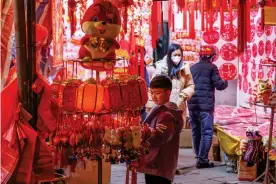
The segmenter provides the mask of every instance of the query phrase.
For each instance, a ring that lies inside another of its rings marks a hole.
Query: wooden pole
[[[36,129],[37,115],[37,110],[38,106],[37,95],[32,91],[31,87],[37,76],[36,71],[36,22],[35,5],[35,1],[31,0],[27,0],[27,36],[28,40],[27,61],[27,68],[28,74],[27,72],[28,84],[28,110],[30,114],[32,114],[33,117],[30,122],[31,126],[35,129]]]
[[[25,18],[25,14],[24,1],[22,0],[13,0],[14,6],[14,12],[15,32],[16,50],[17,68],[18,84],[19,100],[23,105],[24,109],[28,109],[28,83],[26,65],[27,60],[26,51],[26,33]]]

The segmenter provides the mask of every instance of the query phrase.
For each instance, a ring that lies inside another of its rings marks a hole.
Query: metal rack
[[[272,179],[273,182],[276,183],[276,181],[275,177],[271,174],[269,170],[270,170],[270,161],[268,152],[271,150],[272,140],[273,125],[274,121],[274,115],[276,106],[274,105],[267,105],[256,103],[258,104],[252,104],[254,105],[266,108],[270,108],[271,109],[270,120],[269,134],[268,143],[268,147],[266,163],[266,168],[264,172],[257,178],[251,183],[256,183],[258,180],[264,176],[264,179],[263,184],[270,184]],[[274,64],[261,64],[259,65],[270,67],[275,67],[276,69],[276,64],[272,63]],[[276,83],[276,71],[274,77]],[[274,84],[274,88],[275,90],[275,86]]]

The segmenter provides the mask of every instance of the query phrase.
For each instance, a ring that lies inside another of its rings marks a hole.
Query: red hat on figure
[[[205,46],[201,46],[200,49],[200,50],[199,54],[200,58],[204,58],[209,59],[213,58],[216,54],[216,53],[215,49],[211,46],[203,45]]]

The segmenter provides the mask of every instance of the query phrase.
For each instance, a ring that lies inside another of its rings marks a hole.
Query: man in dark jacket
[[[145,157],[146,164],[140,167],[137,172],[145,173],[146,184],[169,184],[173,181],[176,170],[178,158],[179,150],[179,145],[180,133],[183,127],[182,111],[178,109],[177,105],[175,103],[169,102],[172,88],[172,84],[171,80],[168,76],[164,75],[158,75],[152,79],[150,83],[150,93],[153,101],[156,105],[151,111],[147,117],[144,123],[148,123],[151,128],[159,129],[164,128],[162,130],[163,132],[158,131],[150,140],[149,154]]]
[[[191,67],[191,71],[193,78],[195,86],[195,93],[188,102],[188,106],[191,124],[194,151],[196,155],[197,161],[196,168],[203,168],[214,167],[214,164],[208,160],[208,153],[210,149],[212,143],[213,131],[214,109],[215,103],[215,89],[219,90],[223,90],[228,87],[228,82],[222,79],[219,73],[217,66],[212,63],[212,61],[216,54],[214,48],[207,46],[202,46],[200,50],[200,61]]]

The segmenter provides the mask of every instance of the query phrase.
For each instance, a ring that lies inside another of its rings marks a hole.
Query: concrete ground
[[[219,162],[215,162],[216,167],[212,168],[204,169],[195,169],[195,161],[192,149],[180,149],[179,158],[178,169],[179,167],[180,174],[175,176],[173,184],[248,184],[253,182],[246,182],[238,181],[237,174],[231,173],[226,172],[226,167],[223,163]],[[124,184],[125,180],[126,166],[123,164],[116,165],[112,165],[112,169],[111,184]],[[137,184],[143,184],[145,183],[144,179],[144,175],[138,172],[138,179]]]

